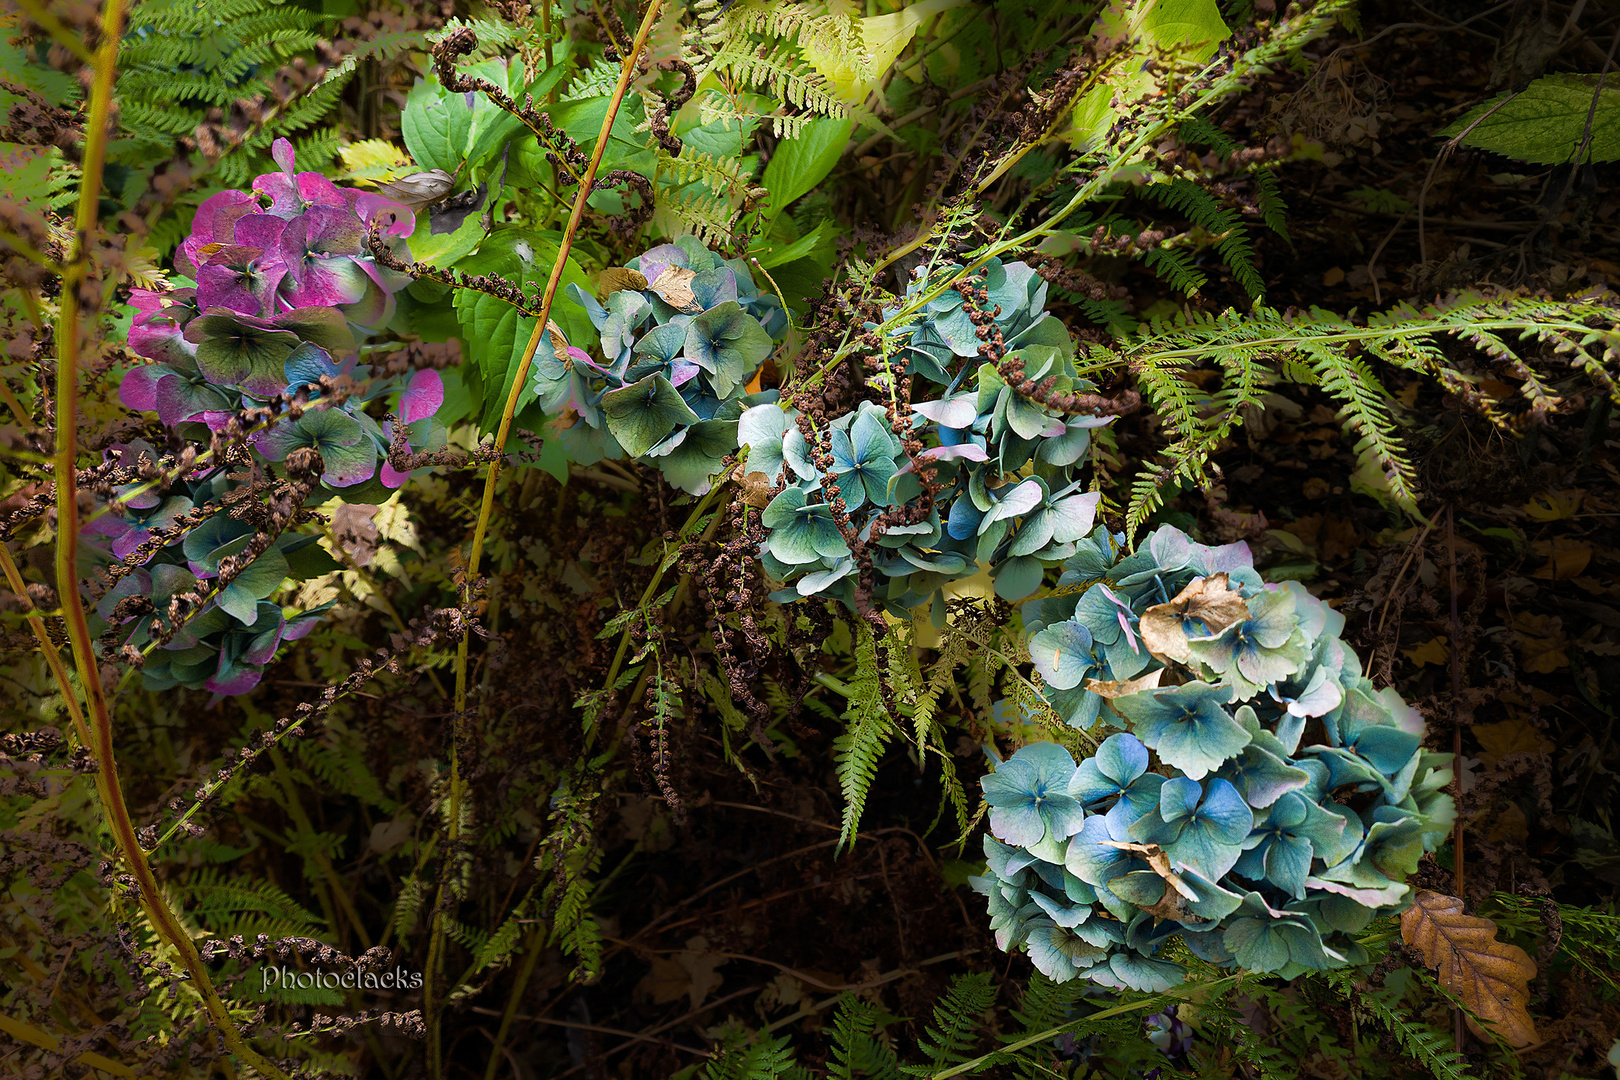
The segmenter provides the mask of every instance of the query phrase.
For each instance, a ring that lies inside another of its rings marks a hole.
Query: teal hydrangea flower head
[[[903,361],[911,398],[900,400],[884,374],[872,378],[880,396],[826,422],[824,430],[802,429],[806,418],[778,401],[762,402],[745,411],[738,422],[738,443],[748,449],[746,471],[791,497],[795,514],[773,513],[760,559],[768,576],[786,586],[771,594],[779,603],[820,595],[853,605],[856,582],[849,541],[818,551],[810,534],[832,520],[833,488],[843,503],[850,534],[866,539],[875,579],[872,599],[897,615],[928,603],[943,617],[945,586],[988,565],[999,597],[1016,602],[1036,591],[1046,570],[1073,556],[1095,522],[1099,493],[1085,491],[1080,474],[1093,431],[1113,418],[1074,412],[1074,397],[1096,389],[1076,372],[1074,341],[1060,320],[1044,310],[1048,284],[1028,264],[990,259],[977,283],[986,293],[972,311],[962,288],[947,288],[925,304],[920,298],[959,267],[943,267],[910,283],[905,299],[920,306],[902,319],[898,305],[883,312],[887,348]],[[998,364],[983,362],[981,328],[974,318],[998,328],[1007,351]],[[809,439],[815,439],[827,471],[817,468]]]
[[[1085,978],[1104,986],[1162,990],[1182,978],[1180,966],[1156,954],[1173,937],[1209,963],[1283,976],[1360,962],[1366,954],[1353,938],[1375,915],[1404,907],[1410,891],[1404,880],[1450,830],[1450,755],[1423,751],[1423,719],[1390,688],[1373,688],[1341,634],[1345,620],[1295,583],[1262,582],[1244,545],[1207,548],[1167,525],[1128,553],[1121,537],[1098,528],[1078,542],[1061,581],[1078,589],[1023,605],[1030,650],[1047,702],[1073,726],[1119,728],[1078,764],[1056,743],[1027,745],[982,782],[991,813],[986,872],[972,884],[990,900],[999,945],[1028,952],[1037,969],[1054,979]],[[1050,781],[1065,776],[1071,802],[1049,807]]]
[[[672,485],[693,494],[707,493],[725,458],[738,450],[738,421],[748,407],[776,400],[775,390],[751,394],[746,389],[787,330],[787,314],[775,296],[759,291],[744,260],[726,260],[689,235],[653,248],[605,275],[601,300],[571,283],[566,290],[572,301],[584,309],[599,335],[601,360],[548,332],[535,356],[533,388],[545,412],[554,418],[547,435],[560,441],[571,460],[585,465],[606,458],[636,458],[659,469]]]

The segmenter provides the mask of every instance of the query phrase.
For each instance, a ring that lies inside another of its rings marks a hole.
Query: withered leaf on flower
[[[774,485],[771,477],[761,471],[743,472],[741,465],[732,472],[732,478],[738,482],[743,494],[745,504],[760,509],[767,507],[771,501]]]
[[[1158,668],[1132,679],[1107,681],[1091,679],[1086,682],[1085,689],[1109,700],[1116,698],[1158,688],[1165,672],[1165,668]]]
[[[1193,579],[1171,602],[1147,608],[1140,618],[1140,633],[1150,652],[1162,660],[1189,663],[1192,658],[1185,629],[1186,620],[1199,620],[1211,635],[1217,633],[1233,623],[1248,617],[1249,613],[1241,593],[1229,586],[1227,574],[1219,573],[1209,577]]]
[[[703,308],[696,298],[690,283],[696,275],[694,271],[687,268],[669,265],[647,287],[657,294],[672,307],[684,313],[693,314],[701,312]]]
[[[377,189],[379,194],[414,211],[445,196],[454,185],[454,176],[441,169],[433,169],[415,173],[396,180],[379,184]]]
[[[648,280],[638,271],[623,267],[609,267],[598,276],[599,298],[605,301],[613,293],[624,290],[643,290],[648,288]]]

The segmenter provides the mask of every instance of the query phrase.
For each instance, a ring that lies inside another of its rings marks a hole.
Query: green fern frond
[[[229,873],[221,867],[206,867],[167,887],[172,895],[179,900],[186,916],[202,928],[221,935],[265,933],[282,936],[311,936],[323,931],[325,924],[322,918],[307,910],[280,888],[269,882],[244,882],[238,873]]]
[[[704,1066],[705,1080],[779,1080],[793,1076],[797,1069],[789,1035],[774,1037],[766,1035],[753,1042],[745,1028],[733,1027],[728,1029],[712,1060]]]
[[[828,1080],[855,1080],[856,1076],[868,1077],[872,1080],[897,1080],[900,1070],[893,1048],[877,1037],[880,1013],[876,1006],[846,991],[840,996],[830,1039],[831,1049],[827,1066]]]
[[[738,216],[738,209],[722,198],[706,190],[700,185],[695,185],[663,200],[662,208],[675,217],[685,229],[708,244],[715,246],[731,243]]]
[[[996,997],[996,987],[989,973],[977,972],[958,976],[952,983],[947,995],[934,1006],[933,1026],[925,1029],[917,1047],[929,1064],[925,1066],[904,1066],[901,1071],[914,1076],[926,1076],[968,1060],[980,1037],[977,1029],[983,1013],[991,1007]]]
[[[1385,1000],[1381,992],[1366,992],[1354,986],[1350,976],[1342,972],[1327,973],[1328,984],[1355,1007],[1369,1014],[1387,1028],[1401,1046],[1438,1080],[1471,1080],[1467,1061],[1452,1049],[1449,1036],[1443,1036],[1404,1014],[1396,1007]]]
[[[834,749],[840,787],[844,802],[839,848],[843,849],[853,844],[871,784],[875,776],[881,754],[897,728],[885,703],[875,644],[870,629],[861,623],[857,625],[856,673],[850,684],[849,704],[844,716],[845,732],[834,740]]]
[[[1358,450],[1385,478],[1391,499],[1408,507],[1416,497],[1413,466],[1405,453],[1395,420],[1396,404],[1363,355],[1433,378],[1478,405],[1488,420],[1509,429],[1523,422],[1473,388],[1482,376],[1461,370],[1436,343],[1448,337],[1482,349],[1508,377],[1517,377],[1532,411],[1556,405],[1555,378],[1539,368],[1514,340],[1534,343],[1555,362],[1587,375],[1603,393],[1620,402],[1613,371],[1620,365],[1620,331],[1612,308],[1599,300],[1490,295],[1470,291],[1419,309],[1407,303],[1367,318],[1364,324],[1319,308],[1285,314],[1258,304],[1249,313],[1193,314],[1153,322],[1146,330],[1128,336],[1105,358],[1134,372],[1147,403],[1161,416],[1172,444],[1137,476],[1126,521],[1133,533],[1160,505],[1167,481],[1204,484],[1210,454],[1243,422],[1245,406],[1258,406],[1263,389],[1278,377],[1323,388],[1339,402],[1343,424],[1360,439]],[[1209,395],[1188,378],[1189,365],[1213,363],[1223,371],[1222,390]]]
[[[1143,263],[1162,280],[1178,291],[1189,296],[1196,295],[1207,281],[1207,277],[1193,265],[1191,253],[1183,247],[1162,246],[1145,253]]]
[[[1178,178],[1169,182],[1151,185],[1144,189],[1145,195],[1186,216],[1194,225],[1207,231],[1216,239],[1214,245],[1238,282],[1252,298],[1258,299],[1264,292],[1264,284],[1254,263],[1252,246],[1245,225],[1237,211],[1221,205],[1216,198],[1197,184],[1185,178]]]

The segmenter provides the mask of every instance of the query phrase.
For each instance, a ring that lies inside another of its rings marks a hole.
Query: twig
[[[1451,717],[1453,726],[1454,790],[1459,809],[1453,828],[1453,868],[1455,893],[1466,907],[1467,901],[1464,886],[1465,853],[1464,842],[1464,821],[1461,808],[1463,766],[1461,726],[1462,722],[1461,675],[1460,662],[1461,624],[1458,607],[1457,560],[1452,506],[1448,504],[1446,515],[1446,536],[1449,568],[1450,650]],[[1465,1040],[1465,1023],[1462,1011],[1454,1006],[1453,1011],[1454,1048],[1459,1055],[1463,1052]]]
[[[601,130],[567,222],[547,284],[535,326],[523,354],[506,401],[494,441],[495,454],[487,470],[482,501],[467,560],[466,589],[474,589],[484,541],[494,504],[496,484],[500,469],[500,452],[504,450],[518,403],[542,335],[546,332],[555,297],[602,158],[610,140],[612,127],[661,8],[663,0],[650,0],[633,44],[622,65],[619,78],[604,116]],[[461,811],[464,782],[459,769],[459,737],[465,722],[469,633],[462,634],[455,658],[455,710],[451,722],[451,764],[448,831],[452,849],[460,839]],[[425,968],[423,1014],[427,1026],[428,1062],[431,1076],[443,1076],[438,1021],[432,1000],[437,965],[441,963],[446,929],[442,903],[436,903],[428,963]]]
[[[4,543],[0,541],[0,568],[13,592],[26,607],[26,617],[38,643],[39,650],[44,657],[63,696],[64,702],[82,746],[91,746],[91,737],[76,693],[72,686],[56,645],[51,641],[43,619],[28,596],[25,583]]]
[[[194,943],[167,903],[139,842],[119,780],[110,713],[78,583],[76,563],[80,527],[76,473],[81,292],[90,264],[89,238],[95,232],[112,120],[111,112],[118,51],[124,24],[124,0],[108,0],[102,15],[101,40],[94,57],[72,257],[64,264],[57,333],[56,442],[57,521],[56,584],[84,696],[97,766],[96,781],[105,821],[130,869],[152,927],[173,947],[210,1020],[228,1049],[252,1070],[271,1080],[288,1080],[285,1073],[250,1047],[220,997]]]

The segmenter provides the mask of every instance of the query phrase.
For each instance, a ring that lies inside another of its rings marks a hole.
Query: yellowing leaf
[[[1496,940],[1497,925],[1490,920],[1465,914],[1461,899],[1421,889],[1401,919],[1402,938],[1421,953],[1426,964],[1437,971],[1439,982],[1454,994],[1504,1041],[1519,1048],[1538,1041],[1534,1023],[1528,1012],[1528,984],[1536,976],[1536,966],[1521,948]],[[1468,1025],[1481,1039],[1492,1037],[1469,1017]]]
[[[1591,560],[1593,550],[1590,545],[1570,539],[1556,538],[1551,540],[1533,542],[1533,547],[1537,554],[1548,561],[1532,574],[1535,578],[1565,581],[1580,575]]]
[[[1524,511],[1528,517],[1539,522],[1546,522],[1568,518],[1574,516],[1580,508],[1586,492],[1582,488],[1558,491],[1550,491],[1534,497],[1524,506]]]
[[[338,178],[344,179],[379,182],[389,181],[418,170],[417,166],[403,149],[384,139],[369,139],[340,147],[338,153],[344,169]]]
[[[823,75],[836,95],[854,104],[861,104],[892,65],[926,19],[966,2],[966,0],[922,0],[897,12],[859,20],[865,45],[864,55],[852,53],[842,55],[809,42],[801,44],[803,57]]]
[[[1428,664],[1441,665],[1449,661],[1450,653],[1448,639],[1442,636],[1434,638],[1415,648],[1401,651],[1407,658],[1420,667]]]
[[[1568,667],[1569,661],[1565,649],[1567,641],[1560,617],[1521,613],[1513,617],[1512,625],[1520,644],[1523,657],[1523,666],[1526,671],[1546,674]]]
[[[1549,753],[1555,748],[1553,743],[1545,738],[1533,727],[1522,720],[1511,719],[1495,723],[1474,725],[1471,730],[1482,747],[1480,758],[1486,765],[1493,765],[1503,757],[1517,753]]]

